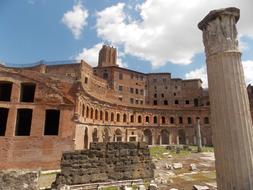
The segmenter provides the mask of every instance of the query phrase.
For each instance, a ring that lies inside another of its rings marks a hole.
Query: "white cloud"
[[[200,69],[196,69],[191,71],[187,73],[186,72],[185,78],[188,79],[194,79],[198,78],[202,80],[203,84],[202,82],[202,86],[203,88],[207,88],[208,87],[207,76],[206,67],[201,67]]]
[[[185,74],[185,78],[188,79],[193,79],[200,78],[203,82],[202,87],[207,88],[208,86],[207,78],[207,74],[206,67],[201,67],[201,68],[193,70]],[[249,60],[245,61],[242,61],[243,68],[244,70],[245,80],[246,84],[253,84],[253,60]]]
[[[239,1],[233,0],[211,0],[191,0],[147,0],[143,3],[135,6],[140,19],[128,19],[127,6],[123,3],[119,3],[113,6],[107,8],[97,13],[97,33],[99,37],[112,43],[123,45],[124,49],[124,52],[138,57],[151,62],[153,67],[158,67],[164,65],[169,61],[175,64],[191,64],[192,58],[196,53],[203,52],[202,33],[197,27],[198,22],[211,10],[231,6],[238,6],[241,10],[241,18],[238,25],[240,36],[245,35],[253,37],[253,28],[252,21],[253,13],[252,9],[253,5],[253,0],[243,0]]]
[[[90,48],[83,48],[83,50],[76,56],[75,57],[76,60],[83,60],[87,62],[89,64],[94,67],[98,65],[98,60],[99,50],[102,48],[103,44],[101,43],[99,43]],[[121,67],[127,67],[127,65],[123,62],[121,57],[125,55],[124,54],[120,52],[117,52],[118,54],[117,60],[117,64]]]
[[[77,4],[74,5],[72,10],[66,12],[63,16],[61,21],[70,29],[73,34],[75,38],[75,39],[79,39],[82,32],[84,28],[87,24],[88,12],[83,6],[79,0],[77,3]]]

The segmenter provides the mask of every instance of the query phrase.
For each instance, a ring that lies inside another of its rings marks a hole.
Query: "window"
[[[143,100],[140,100],[140,104],[143,105]]]
[[[5,108],[0,108],[0,136],[5,136],[6,129],[7,125],[7,121],[8,117],[9,109]]]
[[[11,98],[12,84],[11,82],[0,82],[0,101],[10,101]]]
[[[209,119],[210,118],[206,117],[204,119],[204,124],[209,124]]]
[[[194,105],[195,107],[199,106],[199,102],[197,98],[195,98],[194,101]]]
[[[133,123],[134,121],[134,115],[131,115],[130,118],[130,122]]]
[[[143,95],[144,95],[144,90],[142,89],[140,89],[140,94]]]
[[[150,121],[149,116],[146,116],[146,123],[150,123]]]
[[[83,103],[82,105],[82,117],[84,117],[85,109],[85,105]]]
[[[99,119],[98,118],[98,110],[96,108],[95,113],[95,120]]]
[[[179,101],[177,100],[175,100],[175,104],[179,104]]]
[[[138,94],[139,94],[139,90],[137,89],[135,89],[135,93]]]
[[[118,86],[119,91],[123,91],[123,86]]]
[[[60,111],[58,110],[46,110],[45,124],[44,129],[44,135],[58,135],[59,127]]]
[[[173,124],[174,124],[174,117],[170,117],[170,123]]]
[[[132,88],[130,88],[130,93],[134,93],[134,89]]]
[[[108,79],[108,73],[103,73],[103,79]]]
[[[122,80],[123,78],[123,74],[121,73],[119,73],[119,79]]]
[[[176,93],[172,94],[175,96],[176,96]]]
[[[155,98],[157,98],[157,94],[155,92],[154,97]]]
[[[132,98],[130,98],[130,103],[133,104],[134,103],[134,99]]]
[[[127,122],[127,115],[125,113],[123,116],[123,121],[124,123]]]
[[[210,102],[208,100],[206,104],[208,107],[210,104]]]
[[[23,102],[33,102],[34,100],[35,91],[36,85],[31,83],[22,83],[21,86],[20,101]]]
[[[162,124],[165,124],[166,122],[166,120],[164,116],[162,116]]]
[[[186,99],[185,104],[189,104],[189,100],[187,100]]]
[[[108,112],[106,110],[105,115],[105,121],[108,121]]]
[[[90,117],[89,116],[89,107],[86,107],[86,118]]]
[[[135,102],[137,104],[139,104],[139,100],[136,99]]]
[[[168,105],[168,101],[166,100],[164,100],[164,105]]]
[[[163,92],[161,95],[162,99],[164,96]]]
[[[175,89],[178,89],[178,86],[175,86]]]
[[[117,113],[117,122],[120,122],[120,115],[121,114]]]
[[[118,97],[119,101],[123,101],[123,98],[122,97]]]
[[[183,118],[181,117],[179,117],[179,124],[182,124],[183,122]]]
[[[138,119],[138,123],[141,123],[142,122],[142,118],[139,114]]]
[[[154,116],[153,119],[153,121],[156,125],[157,121],[157,116]]]
[[[157,100],[154,100],[153,103],[153,105],[157,105]]]
[[[188,124],[192,124],[192,118],[190,117],[187,118]]]
[[[88,83],[88,79],[89,78],[85,77],[85,81],[84,81],[86,85]]]
[[[103,111],[100,111],[100,120],[103,120]]]
[[[93,108],[91,108],[90,113],[90,119],[93,119]]]
[[[157,88],[155,85],[154,87],[155,91]]]
[[[114,113],[111,113],[111,120],[113,123],[114,119]]]
[[[156,77],[155,79],[154,77],[153,82],[156,83],[157,81]]]
[[[16,136],[29,136],[30,134],[31,129],[32,115],[33,110],[31,109],[18,109],[17,112],[16,126],[15,133]]]

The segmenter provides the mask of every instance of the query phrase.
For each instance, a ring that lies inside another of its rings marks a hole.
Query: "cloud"
[[[207,77],[207,73],[206,68],[205,66],[198,69],[193,70],[185,74],[185,78],[188,79],[193,79],[200,78],[203,82],[202,87],[207,88],[208,86]],[[242,61],[243,68],[244,70],[245,80],[246,84],[253,84],[253,60],[248,60],[246,61]]]
[[[93,47],[89,48],[83,48],[83,50],[77,55],[75,57],[76,60],[83,60],[85,61],[92,66],[95,67],[98,65],[98,58],[99,52],[103,45],[102,43],[97,43],[99,44],[95,44]],[[122,57],[125,55],[120,52],[116,52],[118,53],[117,62],[117,64],[121,67],[127,67],[126,62],[125,64],[122,60]]]
[[[65,12],[61,20],[71,31],[73,34],[75,39],[79,39],[81,34],[82,34],[84,28],[87,24],[88,12],[83,6],[80,1],[76,2],[78,3],[74,5],[72,10]]]
[[[198,78],[202,80],[203,84],[202,82],[202,87],[205,88],[209,87],[208,86],[207,78],[207,74],[206,67],[201,67],[201,68],[193,70],[187,73],[186,72],[185,78],[188,79],[194,79]]]
[[[129,19],[129,8],[123,3],[119,3],[105,9],[97,13],[97,19],[96,23],[97,35],[104,40],[117,45],[123,45],[125,53],[133,55],[144,60],[150,61],[153,67],[159,67],[168,63],[169,62],[176,64],[190,64],[194,55],[199,52],[203,52],[202,33],[197,27],[198,22],[211,10],[231,6],[238,6],[241,10],[241,18],[238,24],[239,32],[240,36],[247,35],[253,37],[253,28],[252,21],[253,13],[252,9],[253,5],[253,1],[249,0],[243,0],[239,1],[233,0],[211,0],[195,0],[191,1],[187,0],[146,0],[144,3],[135,5],[137,17]]]

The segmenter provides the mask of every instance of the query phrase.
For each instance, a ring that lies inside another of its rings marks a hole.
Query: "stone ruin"
[[[59,188],[65,185],[72,185],[94,183],[103,182],[124,180],[145,179],[152,179],[154,176],[154,171],[155,167],[150,156],[150,153],[147,144],[143,142],[135,143],[111,142],[107,143],[91,143],[89,150],[83,150],[68,152],[63,153],[61,163],[61,172],[57,175],[56,180],[52,185],[53,188]]]

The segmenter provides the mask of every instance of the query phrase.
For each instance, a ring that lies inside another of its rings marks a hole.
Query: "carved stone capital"
[[[237,33],[236,24],[239,19],[240,15],[240,10],[237,8],[232,7],[232,8],[221,9],[212,11],[198,24],[199,30],[200,28],[203,32],[203,42],[205,46],[205,50],[207,57],[214,54],[223,52],[228,51],[238,51],[238,46]]]

